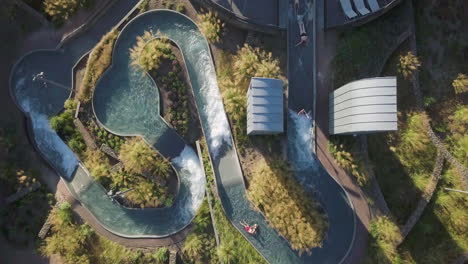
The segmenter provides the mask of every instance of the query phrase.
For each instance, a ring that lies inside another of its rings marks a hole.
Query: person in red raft
[[[245,231],[250,234],[253,235],[255,234],[258,227],[258,225],[257,224],[251,225],[251,226],[246,223],[243,221],[240,222],[240,223],[244,228]]]

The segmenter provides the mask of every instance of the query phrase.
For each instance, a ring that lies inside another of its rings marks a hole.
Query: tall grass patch
[[[295,179],[288,164],[284,161],[280,160],[276,160],[269,162],[263,160],[259,162],[254,170],[247,194],[248,199],[252,202],[256,209],[263,213],[273,227],[284,237],[288,240],[292,248],[302,253],[310,253],[310,249],[316,247],[321,247],[328,225],[325,215],[318,203],[308,196],[300,185]]]
[[[100,78],[104,71],[108,68],[111,63],[113,46],[118,35],[118,31],[114,30],[106,34],[99,42],[96,46],[91,52],[88,59],[82,85],[77,93],[77,99],[83,102],[88,102],[91,100],[97,80]]]

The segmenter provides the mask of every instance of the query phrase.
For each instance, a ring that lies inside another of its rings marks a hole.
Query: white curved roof
[[[330,94],[330,134],[353,134],[374,132],[393,131],[397,130],[397,100],[396,77],[379,77],[359,80],[347,84],[341,87]]]

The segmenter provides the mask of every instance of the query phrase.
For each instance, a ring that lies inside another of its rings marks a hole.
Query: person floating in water
[[[310,118],[309,114],[304,110],[306,109],[301,109],[298,113],[298,115],[305,115],[309,120]]]
[[[297,19],[299,27],[300,35],[300,41],[295,45],[296,47],[300,45],[307,45],[308,41],[308,37],[303,20],[304,15],[297,15]]]
[[[250,234],[253,235],[255,234],[258,227],[258,225],[257,224],[251,225],[251,226],[244,222],[245,221],[240,221],[240,224],[243,226],[245,231]]]

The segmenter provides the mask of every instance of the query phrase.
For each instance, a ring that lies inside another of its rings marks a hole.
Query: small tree
[[[205,36],[210,43],[215,43],[219,42],[221,37],[223,28],[224,28],[225,24],[221,22],[216,13],[210,11],[207,13],[199,15],[199,19],[200,21],[199,26],[201,31]]]
[[[51,17],[52,21],[57,24],[60,25],[70,18],[79,8],[84,7],[88,7],[92,2],[88,0],[44,0],[43,3],[43,8],[46,14]]]
[[[125,142],[121,147],[119,158],[123,163],[126,171],[137,174],[141,174],[152,171],[154,167],[154,163],[156,162],[156,155],[155,151],[142,140],[138,138],[134,138]]]
[[[145,71],[158,70],[164,59],[175,59],[175,55],[173,54],[169,40],[167,37],[163,36],[158,32],[158,38],[150,31],[145,31],[143,35],[137,37],[137,42],[133,48],[130,48],[131,65]]]
[[[396,248],[398,244],[402,238],[400,231],[398,227],[389,217],[383,216],[384,217],[379,217],[371,222],[370,227],[371,243],[370,248],[370,252],[369,256],[371,259],[368,263],[378,263],[387,264],[394,263],[393,261],[397,256],[398,253]]]
[[[457,77],[452,83],[452,85],[456,94],[459,94],[464,93],[468,91],[468,76],[460,73]]]
[[[410,52],[409,52],[405,55],[400,55],[399,59],[398,68],[398,72],[403,75],[404,79],[409,79],[413,77],[414,72],[418,70],[421,65],[419,58],[414,55]]]
[[[109,174],[110,174],[109,170],[110,168],[108,159],[104,153],[98,150],[93,150],[90,149],[86,150],[84,157],[85,155],[84,163],[86,167],[90,172],[93,178],[102,184],[104,182],[109,178]]]
[[[204,248],[203,237],[200,235],[194,234],[190,234],[186,239],[183,246],[182,251],[189,259],[194,260],[198,259],[202,254],[203,248]]]

